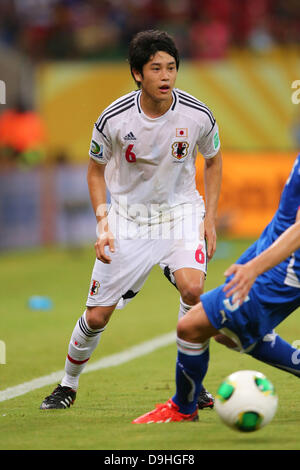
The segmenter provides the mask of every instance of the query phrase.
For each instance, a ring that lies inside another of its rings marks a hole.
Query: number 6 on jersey
[[[134,152],[132,151],[134,146],[134,144],[129,144],[127,148],[125,153],[125,157],[127,161],[127,162],[131,163],[136,162],[136,156]]]

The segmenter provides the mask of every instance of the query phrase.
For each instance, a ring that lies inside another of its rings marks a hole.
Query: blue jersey
[[[258,240],[240,258],[237,262],[243,264],[266,249],[286,230],[295,223],[298,210],[300,207],[300,154],[295,161],[293,168],[283,190],[278,208],[272,220],[265,229]],[[300,288],[300,248],[295,253],[278,265],[260,276],[257,281],[262,284],[270,282],[278,284],[282,292],[289,292],[289,286]]]
[[[214,327],[233,337],[243,350],[268,333],[287,316],[300,306],[300,248],[295,253],[275,267],[258,276],[249,293],[248,299],[240,306],[234,303],[233,299],[227,299],[222,286],[201,296],[201,300],[207,315]],[[265,250],[286,230],[295,223],[298,210],[300,206],[300,154],[295,161],[293,168],[283,190],[278,208],[272,220],[267,226],[257,241],[247,249],[237,261],[238,264],[244,264]]]

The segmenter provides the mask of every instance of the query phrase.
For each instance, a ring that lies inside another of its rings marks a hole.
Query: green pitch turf
[[[232,371],[251,368],[265,373],[275,385],[279,396],[278,411],[273,421],[262,430],[246,435],[225,428],[214,410],[201,411],[199,423],[173,423],[161,425],[132,425],[132,419],[153,408],[156,403],[166,401],[174,392],[174,377],[176,346],[172,344],[119,366],[82,374],[76,403],[70,410],[39,411],[41,400],[51,392],[55,384],[35,390],[18,397],[0,402],[0,449],[35,450],[39,449],[134,450],[154,450],[271,449],[300,449],[299,433],[300,411],[299,381],[293,376],[260,363],[249,357],[228,350],[212,340],[210,367],[204,384],[214,395],[221,380]],[[75,323],[83,311],[94,257],[93,246],[81,249],[65,250],[61,248],[40,249],[0,255],[0,285],[1,293],[0,316],[0,339],[6,343],[6,364],[0,366],[0,391],[63,369],[68,342]],[[90,363],[176,329],[178,294],[163,276],[159,268],[155,268],[141,291],[124,310],[116,311]],[[219,242],[216,257],[209,265],[206,289],[211,289],[223,281],[223,272],[248,245],[248,240],[233,243]],[[300,339],[299,309],[283,324],[276,331],[291,342]],[[51,298],[54,307],[48,311],[37,311],[29,309],[28,300],[32,295],[43,295]]]

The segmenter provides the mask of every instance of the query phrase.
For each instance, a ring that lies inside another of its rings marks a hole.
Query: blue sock
[[[209,359],[209,353],[208,342],[203,352],[202,349],[200,354],[191,354],[178,350],[176,366],[176,392],[172,399],[173,402],[179,407],[179,411],[184,414],[191,414],[196,410],[198,397],[203,386],[202,383],[207,371]],[[185,341],[185,349],[188,344]]]
[[[268,364],[286,371],[299,377],[300,377],[300,350],[294,347],[279,336],[273,332],[274,333],[269,334],[262,338],[248,354],[257,359]]]

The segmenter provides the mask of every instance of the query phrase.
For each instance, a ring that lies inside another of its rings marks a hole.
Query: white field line
[[[102,369],[120,365],[142,356],[150,353],[160,348],[175,342],[176,336],[176,332],[170,332],[170,333],[159,336],[123,351],[103,358],[93,363],[87,365],[84,370],[83,373],[93,372]],[[60,382],[64,374],[64,370],[55,372],[6,389],[0,392],[0,402],[8,400],[22,395],[45,386]]]

